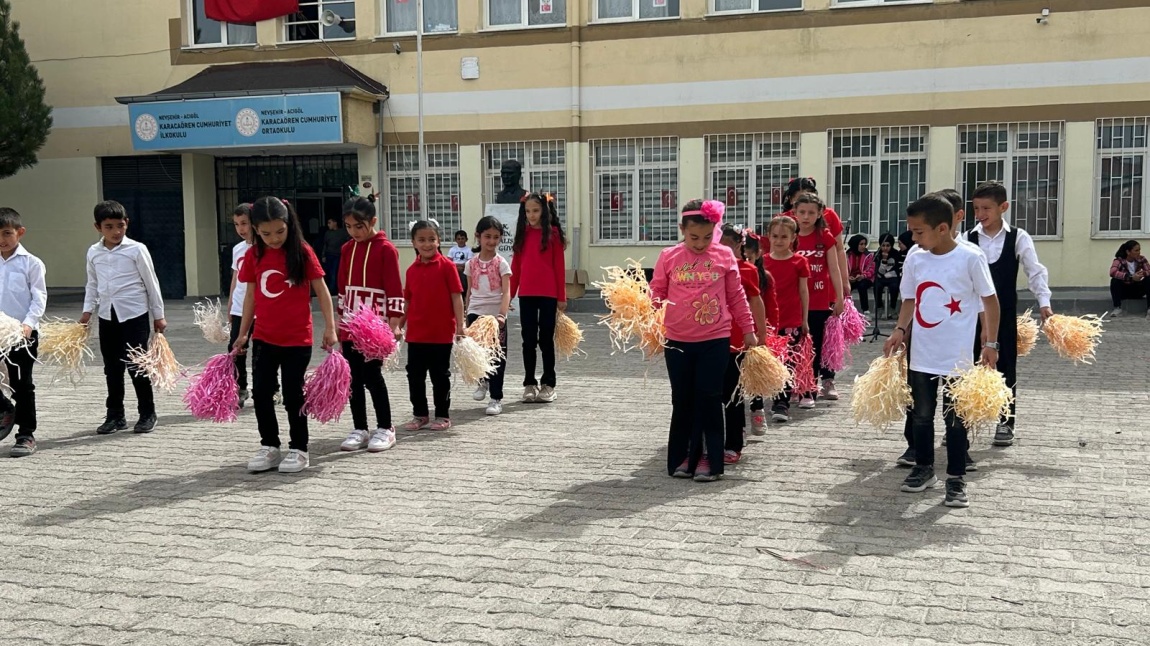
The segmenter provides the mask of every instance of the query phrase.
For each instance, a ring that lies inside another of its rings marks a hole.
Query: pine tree
[[[0,0],[0,179],[15,175],[20,169],[34,166],[37,161],[37,153],[44,144],[52,124],[51,109],[45,102],[45,88],[37,71],[31,63],[24,44],[18,33],[19,25],[11,19],[11,5],[9,0]]]

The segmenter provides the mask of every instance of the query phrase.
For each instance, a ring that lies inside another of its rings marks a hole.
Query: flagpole
[[[420,219],[428,220],[427,179],[426,167],[428,162],[425,149],[424,120],[423,71],[423,27],[424,21],[423,0],[416,0],[417,20],[416,46],[417,50],[417,85],[418,117],[418,144],[419,166],[419,199]]]

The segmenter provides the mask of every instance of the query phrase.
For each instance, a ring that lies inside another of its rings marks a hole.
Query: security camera
[[[1048,20],[1050,15],[1050,11],[1048,7],[1041,10],[1040,16],[1036,20],[1036,24],[1043,25],[1048,24]]]
[[[393,49],[395,53],[395,54],[400,55],[402,52],[402,48],[399,42],[393,42]]]

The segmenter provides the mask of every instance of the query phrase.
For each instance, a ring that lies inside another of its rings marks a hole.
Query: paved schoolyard
[[[379,455],[339,453],[348,423],[312,428],[312,468],[300,475],[248,474],[243,466],[259,444],[250,408],[231,426],[194,421],[175,395],[160,398],[160,427],[150,436],[92,434],[102,417],[103,385],[98,365],[78,388],[41,381],[40,452],[29,458],[0,461],[0,485],[7,499],[0,521],[0,641],[9,644],[207,645],[516,644],[1143,644],[1150,640],[1150,432],[1150,323],[1126,318],[1109,324],[1097,365],[1072,366],[1043,345],[1021,363],[1020,441],[1013,449],[991,449],[984,437],[973,452],[983,468],[972,477],[970,509],[943,508],[941,487],[920,495],[899,493],[901,434],[852,427],[842,400],[768,431],[721,483],[698,484],[665,476],[663,450],[670,406],[663,366],[610,353],[605,330],[581,314],[589,356],[560,364],[560,399],[552,405],[510,404],[502,417],[486,418],[466,387],[457,385],[454,430],[402,434],[395,449]],[[173,303],[171,341],[185,364],[196,364],[214,352],[191,327],[188,304]],[[398,422],[409,413],[404,375],[387,373]],[[522,379],[519,352],[513,347],[508,386]],[[862,368],[878,347],[866,344],[855,354]],[[846,397],[852,372],[839,381]],[[74,307],[49,312],[75,316]]]

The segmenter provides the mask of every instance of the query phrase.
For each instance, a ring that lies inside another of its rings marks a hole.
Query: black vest
[[[991,275],[999,302],[1000,318],[998,341],[1002,347],[999,353],[1013,356],[1017,351],[1017,278],[1020,265],[1016,250],[1017,228],[1011,227],[1006,234],[1001,255],[997,261],[989,265]],[[979,235],[977,231],[971,231],[968,235],[968,240],[975,245],[979,245]],[[976,357],[981,344],[976,340]]]

